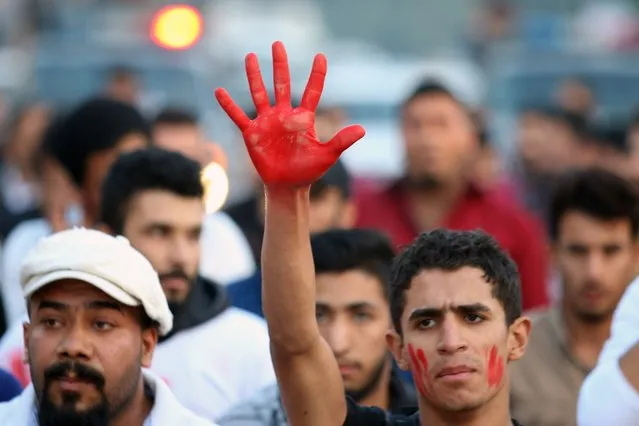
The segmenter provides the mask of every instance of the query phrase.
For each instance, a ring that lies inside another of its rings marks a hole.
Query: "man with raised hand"
[[[314,113],[319,102],[327,69],[326,58],[320,54],[315,57],[311,74],[299,108],[292,108],[290,101],[290,77],[285,49],[280,41],[273,45],[275,105],[270,106],[255,53],[246,57],[246,69],[252,97],[258,112],[257,118],[251,121],[222,88],[215,91],[218,102],[241,131],[250,156],[265,186],[266,209],[264,242],[262,255],[263,305],[271,339],[271,352],[285,409],[291,426],[385,425],[472,426],[505,426],[518,424],[510,419],[508,393],[509,368],[507,363],[523,357],[531,322],[521,316],[521,294],[519,276],[514,263],[491,237],[480,231],[462,232],[439,230],[423,235],[400,256],[391,280],[391,313],[395,330],[389,333],[387,340],[400,367],[411,370],[420,394],[420,413],[408,418],[389,418],[382,409],[360,407],[345,396],[338,366],[329,346],[321,337],[315,314],[315,284],[309,225],[309,187],[332,165],[343,151],[364,136],[364,128],[356,125],[341,130],[327,144],[318,141],[314,128]]]

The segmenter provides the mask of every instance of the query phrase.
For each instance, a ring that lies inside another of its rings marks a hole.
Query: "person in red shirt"
[[[436,82],[426,81],[421,84],[404,103],[401,110],[401,126],[406,150],[405,177],[384,189],[363,190],[357,195],[358,227],[373,228],[386,232],[398,247],[407,246],[422,232],[441,227],[458,230],[482,229],[493,236],[515,261],[522,278],[523,308],[528,309],[546,305],[548,301],[547,281],[549,269],[545,232],[541,223],[521,207],[472,182],[473,164],[479,152],[480,145],[478,128],[470,110],[445,87]]]

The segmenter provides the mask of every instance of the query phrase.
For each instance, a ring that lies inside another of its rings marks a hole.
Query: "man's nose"
[[[75,325],[70,327],[60,344],[58,348],[58,357],[62,359],[74,359],[87,360],[91,358],[93,354],[92,345],[87,330],[86,331],[82,325]]]
[[[329,328],[326,338],[329,345],[336,356],[345,354],[350,349],[352,333],[349,326],[342,320],[336,320]]]
[[[440,331],[439,339],[437,349],[440,354],[452,354],[467,349],[467,343],[463,336],[463,331],[458,319],[451,317],[447,317],[443,319]]]

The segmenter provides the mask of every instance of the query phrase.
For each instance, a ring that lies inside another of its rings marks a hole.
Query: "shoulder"
[[[30,250],[40,239],[46,237],[52,232],[49,223],[44,219],[32,219],[21,223],[12,230],[7,237],[4,244],[3,251],[5,257],[10,257],[13,255],[23,256],[23,252]]]
[[[626,290],[614,313],[611,328],[611,334],[602,351],[598,363],[615,361],[639,341],[639,327],[636,326],[639,321],[639,311],[636,306],[639,306],[639,277],[636,277]]]
[[[540,220],[527,210],[518,202],[514,200],[505,199],[490,190],[481,194],[483,204],[502,220],[506,221],[511,226],[525,228],[533,228],[543,233],[543,226]]]

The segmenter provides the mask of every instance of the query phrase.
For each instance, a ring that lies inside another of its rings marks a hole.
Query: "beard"
[[[99,372],[90,367],[77,363],[66,362],[53,365],[45,371],[45,381],[38,408],[38,426],[108,426],[110,419],[107,398],[104,392],[105,379]],[[50,389],[54,380],[61,379],[68,376],[72,371],[79,380],[91,383],[96,387],[100,401],[88,409],[80,411],[75,408],[82,396],[75,392],[64,392],[61,397],[62,401],[60,406],[54,404],[50,396]]]
[[[175,267],[168,272],[159,274],[160,283],[168,279],[180,279],[185,281],[191,284],[191,288],[196,277],[190,277],[183,269],[179,267]],[[167,294],[167,300],[170,311],[175,316],[179,313],[188,295],[172,294]]]
[[[358,403],[370,395],[374,391],[379,387],[384,372],[387,365],[388,355],[384,355],[384,357],[380,360],[378,364],[373,371],[373,372],[364,385],[357,389],[346,389],[345,394]]]

